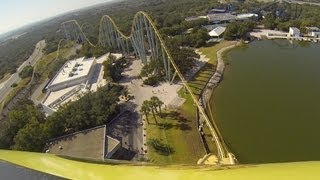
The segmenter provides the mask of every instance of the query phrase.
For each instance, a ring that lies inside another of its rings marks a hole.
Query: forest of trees
[[[256,25],[256,23],[252,21],[248,21],[244,22],[233,22],[227,25],[226,29],[224,33],[224,39],[227,40],[241,39],[245,38],[247,33],[252,30]]]

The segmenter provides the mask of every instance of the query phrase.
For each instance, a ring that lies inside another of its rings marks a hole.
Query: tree
[[[141,112],[144,112],[147,118],[149,112],[151,111],[157,125],[157,119],[156,119],[154,106],[152,102],[148,100],[145,100],[142,105],[143,108],[141,108]]]
[[[21,72],[19,73],[19,77],[23,79],[29,77],[31,77],[33,73],[33,67],[31,65],[27,65],[27,66],[23,68]]]
[[[140,113],[144,114],[148,123],[149,123],[148,118],[148,114],[149,116],[150,109],[148,105],[149,105],[147,101],[144,101],[140,109]]]
[[[162,114],[161,110],[161,106],[164,104],[158,97],[154,96],[150,98],[152,99],[150,100],[154,106],[159,108],[160,115],[161,114]]]
[[[17,134],[14,138],[14,143],[13,149],[17,150],[26,151],[35,151],[40,152],[42,151],[45,144],[45,139],[43,131],[43,124],[40,124],[37,119],[33,117],[27,125],[23,128],[19,130]]]

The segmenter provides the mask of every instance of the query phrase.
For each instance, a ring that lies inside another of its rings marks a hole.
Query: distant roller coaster
[[[149,55],[151,60],[156,60],[161,62],[165,70],[166,80],[172,82],[175,78],[177,74],[187,91],[189,92],[193,100],[199,111],[200,116],[204,119],[211,132],[214,141],[217,147],[219,161],[223,159],[229,158],[230,154],[227,147],[224,142],[223,139],[218,130],[210,120],[202,107],[193,93],[187,82],[179,70],[168,49],[165,43],[152,20],[145,12],[138,12],[134,17],[131,33],[129,36],[124,35],[119,29],[111,17],[106,15],[102,17],[100,23],[98,44],[95,45],[89,41],[76,20],[67,21],[61,24],[62,28],[67,39],[79,43],[84,43],[86,42],[93,46],[111,47],[116,49],[124,54],[129,54],[131,51],[141,59],[142,63],[147,64],[147,55]],[[230,165],[234,162],[230,160]]]

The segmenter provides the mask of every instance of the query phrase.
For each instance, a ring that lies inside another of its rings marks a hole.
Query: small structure
[[[223,33],[225,32],[226,28],[226,27],[219,26],[213,29],[213,30],[209,32],[209,36],[217,38],[220,38]]]
[[[192,21],[195,21],[201,19],[201,18],[196,16],[193,16],[185,18],[185,21],[190,21],[188,22]]]
[[[237,16],[233,15],[230,13],[219,13],[217,14],[208,14],[207,17],[209,22],[216,23],[231,22],[236,20],[237,18]]]
[[[106,139],[105,144],[106,142],[105,151],[105,157],[106,159],[110,159],[115,152],[121,147],[120,141],[109,136],[106,136]]]
[[[306,27],[308,37],[309,36],[310,37],[319,38],[320,36],[320,29],[317,27]]]
[[[298,28],[294,27],[289,27],[289,36],[292,37],[300,37],[300,30]]]
[[[251,13],[247,13],[245,14],[238,14],[237,16],[237,20],[242,20],[240,21],[249,20],[257,20],[258,18],[258,14]]]
[[[215,9],[210,9],[208,12],[208,14],[216,14],[221,13],[225,13],[228,11],[226,9],[222,9],[214,8]]]

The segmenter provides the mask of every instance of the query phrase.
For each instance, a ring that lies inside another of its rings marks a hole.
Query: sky
[[[66,12],[104,2],[113,1],[111,0],[0,0],[0,34],[2,34],[12,30],[34,22]]]

